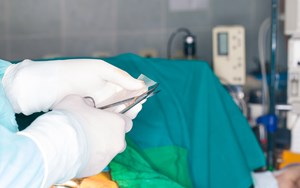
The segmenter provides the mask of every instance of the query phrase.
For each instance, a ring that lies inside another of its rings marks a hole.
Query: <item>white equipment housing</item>
[[[223,84],[238,85],[245,85],[246,75],[246,63],[245,40],[245,31],[244,27],[240,26],[218,26],[213,29],[213,63],[214,71],[218,77],[219,77]]]
[[[288,112],[287,117],[287,127],[291,129],[292,138],[291,142],[291,146],[290,150],[294,152],[300,153],[300,117],[300,61],[300,6],[300,0],[285,0],[285,19],[284,26],[285,26],[284,30],[285,34],[290,36],[290,39],[288,41],[288,81],[287,102],[292,106],[292,110]]]
[[[285,23],[284,21],[285,33],[287,35],[295,35],[300,33],[300,1],[298,0],[285,0]]]
[[[287,90],[288,102],[289,104],[296,103],[300,103],[300,56],[300,38],[290,38],[288,42],[288,92]]]

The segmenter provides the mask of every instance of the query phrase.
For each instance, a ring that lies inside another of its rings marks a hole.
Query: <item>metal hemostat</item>
[[[115,102],[111,104],[100,107],[96,107],[96,105],[95,101],[92,97],[88,96],[85,97],[86,99],[90,99],[93,103],[95,108],[101,109],[105,109],[109,108],[123,104],[128,103],[129,105],[121,111],[119,112],[123,114],[124,114],[136,105],[142,101],[160,92],[160,90],[156,90],[159,84],[160,83],[157,83],[155,84],[149,88],[149,90],[145,92],[140,95],[123,100],[116,102]]]

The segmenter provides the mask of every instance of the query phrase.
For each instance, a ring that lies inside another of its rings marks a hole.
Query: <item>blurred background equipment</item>
[[[168,41],[167,48],[167,56],[170,60],[173,56],[172,55],[172,43],[174,39],[178,34],[182,32],[186,34],[184,35],[183,40],[183,57],[181,58],[190,59],[194,59],[196,56],[196,37],[186,28],[180,28],[178,29],[172,33]]]
[[[284,30],[284,34],[292,36],[299,35],[300,31],[300,11],[299,13],[300,6],[300,2],[297,0],[285,0],[285,15]]]
[[[214,27],[212,31],[213,57],[213,68],[215,73],[219,78],[222,83],[231,95],[236,104],[238,105],[245,117],[247,117],[248,112],[247,105],[245,99],[245,94],[243,90],[243,86],[245,85],[246,77],[246,60],[245,37],[245,30],[244,26],[234,25],[226,26],[218,26]]]
[[[292,138],[291,141],[291,146],[290,151],[295,152],[300,154],[300,141],[299,137],[300,133],[300,123],[299,119],[300,113],[300,89],[299,85],[300,73],[300,37],[299,39],[300,31],[300,17],[299,13],[300,7],[300,2],[296,0],[289,0],[285,2],[285,17],[286,15],[285,24],[285,34],[289,36],[288,43],[288,78],[287,101],[290,106],[291,104],[291,109],[288,113],[287,118],[287,126],[291,131]]]
[[[246,62],[245,35],[245,31],[244,27],[240,26],[218,26],[213,29],[213,67],[215,72],[222,82],[226,81],[227,83],[235,85],[245,85],[246,75]]]

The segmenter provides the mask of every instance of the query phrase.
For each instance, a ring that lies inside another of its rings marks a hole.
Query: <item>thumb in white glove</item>
[[[145,90],[146,87],[143,81],[132,78],[129,74],[122,70],[113,66],[105,61],[93,59],[75,59],[73,60],[61,60],[37,62],[29,60],[25,60],[17,64],[10,65],[6,71],[2,81],[6,94],[14,109],[15,113],[23,113],[26,115],[36,112],[43,111],[47,111],[67,95],[74,94],[82,96],[90,96],[96,98],[98,103],[104,101],[122,90],[133,91]]]

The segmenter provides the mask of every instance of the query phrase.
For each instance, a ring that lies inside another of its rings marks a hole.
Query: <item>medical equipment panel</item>
[[[221,80],[224,84],[241,85],[245,85],[245,68],[246,64],[245,55],[245,31],[244,27],[240,26],[218,26],[213,29],[213,62],[214,70],[216,74]]]
[[[293,38],[289,40],[288,45],[288,103],[292,104],[292,103],[296,102],[300,102],[300,89],[299,85],[300,73],[300,52],[299,54],[300,48],[300,38]]]
[[[286,0],[285,3],[285,22],[284,20],[285,34],[287,35],[291,35],[300,34],[300,11],[299,13],[300,5],[300,1],[298,0]]]

